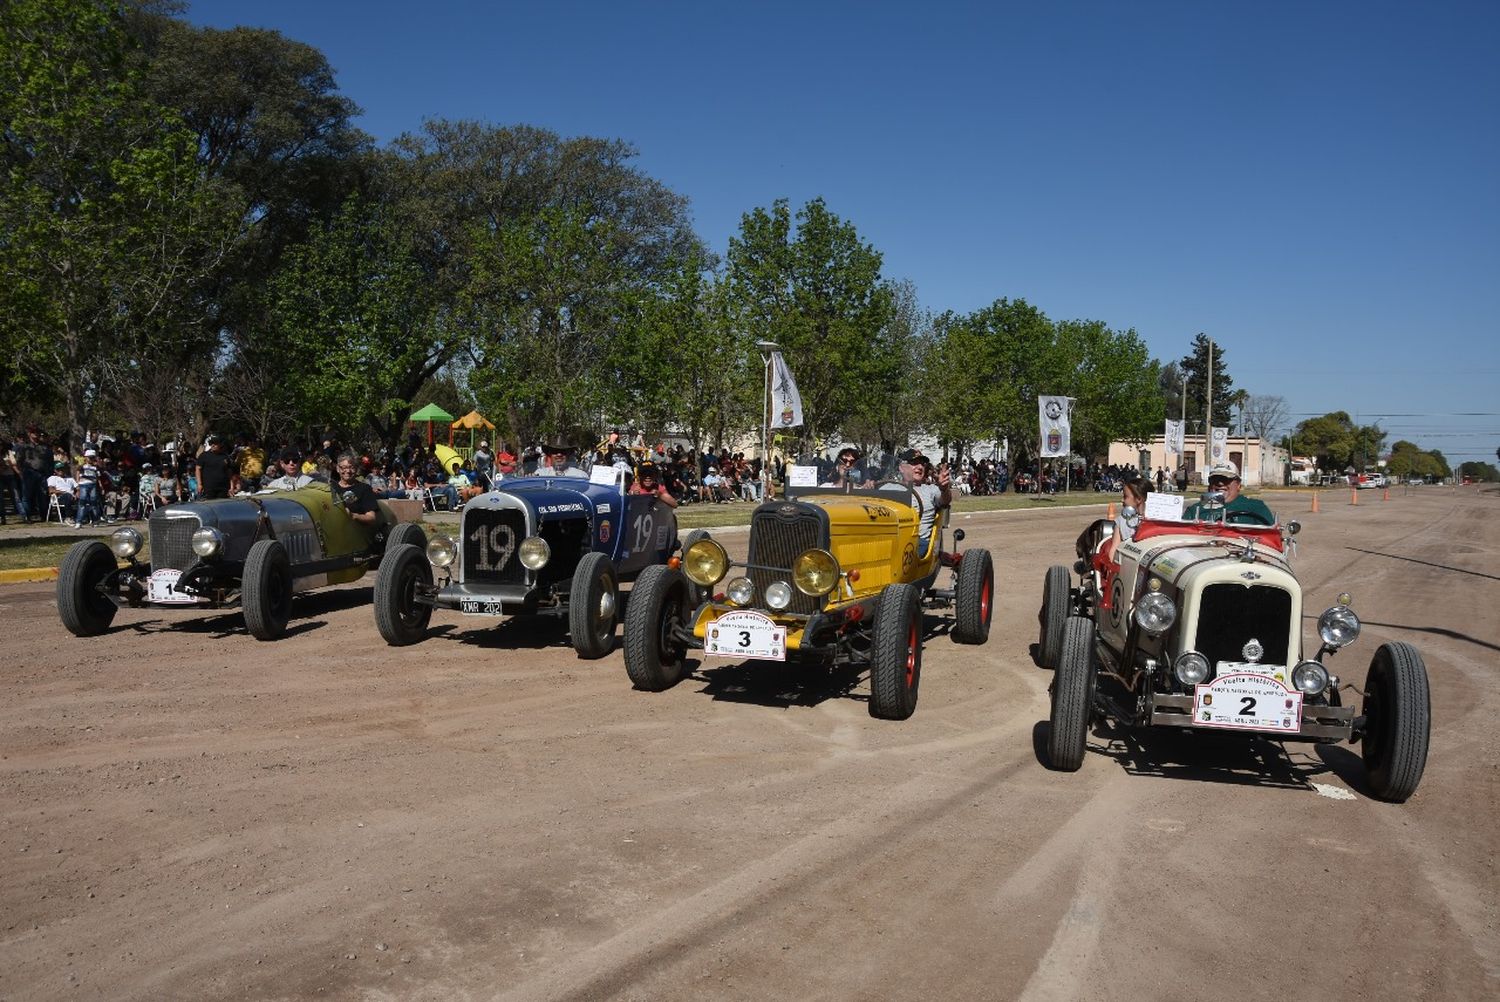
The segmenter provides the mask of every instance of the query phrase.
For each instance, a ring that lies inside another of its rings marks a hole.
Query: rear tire
[[[432,613],[432,606],[416,600],[418,585],[431,586],[433,581],[432,570],[423,550],[412,544],[401,543],[388,548],[376,577],[373,601],[376,624],[382,637],[390,646],[408,646],[424,640]]]
[[[570,592],[569,620],[572,645],[580,657],[587,659],[599,659],[613,650],[619,597],[614,568],[608,555],[591,551],[580,560],[575,571]]]
[[[290,618],[292,595],[292,579],[289,559],[282,545],[277,540],[263,539],[253,543],[245,562],[241,590],[241,604],[246,627],[256,639],[264,641],[277,639],[284,635]]]
[[[1088,727],[1091,717],[1096,681],[1094,658],[1094,626],[1091,619],[1071,615],[1065,623],[1060,655],[1052,687],[1048,756],[1051,767],[1061,771],[1076,771],[1081,767],[1086,752]]]
[[[70,633],[80,637],[101,635],[107,631],[117,611],[116,604],[98,590],[98,586],[117,567],[114,555],[105,544],[96,539],[74,543],[67,552],[59,568],[57,600],[61,620]]]
[[[419,524],[410,522],[400,522],[391,527],[386,539],[385,548],[382,558],[382,564],[390,557],[397,547],[404,545],[411,545],[425,552],[427,538],[424,530]]]
[[[1400,803],[1408,799],[1415,791],[1424,772],[1430,736],[1430,689],[1424,662],[1416,648],[1403,642],[1391,642],[1382,645],[1374,654],[1366,680],[1362,711],[1368,720],[1361,738],[1361,750],[1371,788],[1380,799]]]
[[[922,648],[922,616],[919,592],[911,584],[896,583],[886,587],[877,598],[870,677],[871,694],[869,709],[870,715],[881,719],[902,720],[909,718],[916,708],[920,679]]]
[[[954,641],[961,644],[979,645],[987,641],[991,623],[994,587],[994,569],[990,553],[984,549],[971,549],[963,552],[959,565],[955,593],[956,614],[951,636]]]
[[[627,674],[635,688],[653,692],[663,691],[678,683],[684,675],[685,650],[672,634],[688,612],[689,581],[679,571],[664,565],[652,565],[643,570],[631,590],[624,623],[624,657]]]
[[[1048,568],[1044,580],[1043,599],[1039,616],[1040,620],[1039,659],[1044,668],[1056,669],[1062,648],[1064,628],[1070,614],[1070,594],[1071,578],[1067,566],[1056,565]]]

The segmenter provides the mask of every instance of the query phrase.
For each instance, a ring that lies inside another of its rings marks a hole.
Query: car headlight
[[[1194,686],[1204,681],[1208,677],[1210,665],[1205,655],[1195,651],[1188,651],[1179,656],[1174,665],[1174,672],[1179,682],[1187,686]]]
[[[783,581],[776,581],[768,585],[765,592],[765,602],[771,609],[782,610],[788,607],[793,597],[792,587]]]
[[[1342,605],[1337,605],[1328,609],[1319,617],[1318,624],[1319,635],[1325,645],[1335,649],[1344,647],[1352,643],[1359,636],[1361,625],[1358,617],[1349,607]]]
[[[825,550],[815,548],[804,551],[796,558],[792,567],[793,582],[798,590],[811,597],[820,597],[832,591],[836,585],[840,574],[839,564],[832,554]]]
[[[522,563],[527,569],[534,571],[538,570],[545,566],[550,559],[550,546],[545,539],[537,536],[531,536],[523,540],[519,547],[519,556]]]
[[[753,583],[748,577],[740,576],[729,582],[726,591],[727,597],[733,602],[740,605],[747,605],[753,600],[755,591]]]
[[[129,527],[121,527],[112,532],[109,539],[109,546],[112,552],[120,559],[129,559],[141,550],[143,543],[143,537],[136,529]]]
[[[425,549],[427,558],[434,567],[449,567],[457,558],[457,548],[453,539],[445,535],[438,534],[430,538]]]
[[[1291,678],[1294,687],[1307,695],[1315,695],[1324,691],[1328,686],[1330,679],[1326,668],[1317,661],[1304,661],[1297,664],[1292,671]]]
[[[726,575],[729,565],[727,554],[722,546],[710,538],[696,540],[683,555],[682,568],[687,577],[696,584],[705,587],[713,586]]]
[[[1175,622],[1176,614],[1175,604],[1171,598],[1159,592],[1152,591],[1145,594],[1137,601],[1134,613],[1135,620],[1140,628],[1150,634],[1161,634]]]
[[[194,532],[191,537],[191,546],[195,554],[203,558],[214,556],[223,549],[224,537],[220,531],[211,527],[204,527]]]

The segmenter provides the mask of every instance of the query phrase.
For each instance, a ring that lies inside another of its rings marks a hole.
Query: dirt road
[[[0,587],[5,642],[0,694],[0,998],[739,999],[1200,999],[1472,999],[1500,997],[1500,740],[1489,725],[1500,717],[1500,497],[1429,487],[1303,515],[1304,500],[1285,502],[1305,524],[1298,564],[1312,618],[1347,588],[1366,631],[1331,667],[1358,684],[1378,643],[1403,638],[1422,649],[1432,679],[1434,733],[1425,781],[1407,805],[1383,805],[1366,795],[1356,749],[1095,731],[1083,770],[1070,776],[1045,770],[1036,751],[1050,677],[1030,660],[1044,566],[1071,561],[1071,542],[1089,515],[1078,510],[978,515],[957,522],[996,555],[1001,599],[990,644],[976,649],[929,641],[917,715],[899,724],[869,718],[861,684],[714,663],[663,695],[632,691],[618,650],[600,663],[578,661],[555,628],[517,621],[490,630],[451,612],[435,615],[438,634],[413,649],[386,648],[372,624],[368,584],[298,599],[291,638],[265,645],[246,636],[237,617],[123,611],[107,638],[75,640],[58,624],[50,585]],[[742,555],[744,531],[723,538]]]

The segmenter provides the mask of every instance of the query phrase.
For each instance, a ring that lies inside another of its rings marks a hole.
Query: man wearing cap
[[[494,454],[489,451],[487,440],[480,440],[477,447],[471,457],[471,461],[478,486],[485,490],[492,489],[494,480],[493,476],[495,459]]]
[[[557,445],[543,445],[542,450],[546,458],[546,468],[538,471],[539,475],[580,478],[587,479],[588,475],[583,470],[572,464],[572,456],[576,450],[569,446],[559,444]]]
[[[906,449],[897,455],[902,482],[882,485],[882,489],[902,490],[906,486],[916,495],[920,508],[918,556],[926,558],[938,512],[952,504],[950,475],[945,465],[934,473],[931,462],[916,449]]]
[[[75,528],[80,528],[86,519],[97,526],[102,520],[102,512],[100,492],[100,469],[98,465],[96,449],[85,449],[77,483],[77,504],[75,512]]]
[[[268,480],[263,480],[262,489],[277,490],[277,491],[292,490],[304,487],[313,482],[312,476],[301,471],[301,457],[297,449],[288,447],[279,454],[275,471],[277,475]]]
[[[1242,485],[1238,469],[1231,461],[1219,461],[1208,470],[1208,485],[1210,490],[1223,492],[1225,500],[1223,511],[1201,510],[1201,502],[1191,505],[1184,513],[1184,520],[1224,521],[1233,524],[1272,526],[1276,524],[1276,517],[1269,507],[1259,499],[1245,496],[1241,493]]]

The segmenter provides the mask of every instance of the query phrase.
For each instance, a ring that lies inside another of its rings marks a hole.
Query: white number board
[[[816,487],[818,483],[817,470],[816,466],[789,466],[787,470],[787,487]]]
[[[176,569],[160,569],[152,572],[147,581],[149,601],[158,603],[179,604],[191,604],[197,601],[191,594],[172,590],[183,572]]]
[[[1264,675],[1244,673],[1229,673],[1195,687],[1193,718],[1195,726],[1291,733],[1300,732],[1303,693],[1287,688],[1275,679]]]
[[[1153,491],[1146,496],[1143,514],[1145,518],[1153,520],[1176,521],[1182,521],[1185,499],[1183,495],[1158,492]]]
[[[725,614],[708,624],[704,642],[704,653],[709,656],[732,658],[786,661],[786,628],[777,625],[762,613],[745,610],[737,610]]]

